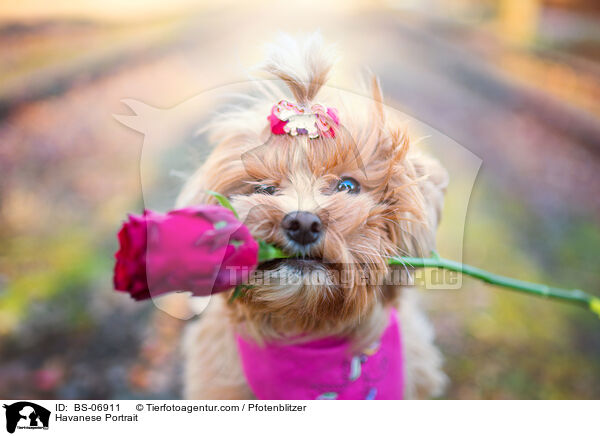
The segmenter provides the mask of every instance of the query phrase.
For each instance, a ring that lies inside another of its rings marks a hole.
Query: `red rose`
[[[252,237],[249,231],[234,215],[231,211],[223,207],[211,205],[185,208],[161,214],[146,210],[142,216],[129,215],[129,222],[124,223],[118,235],[120,247],[115,256],[114,285],[117,290],[128,292],[137,301],[173,291],[191,291],[194,295],[203,296],[227,290],[243,282],[249,272],[255,268],[258,260],[258,244]]]

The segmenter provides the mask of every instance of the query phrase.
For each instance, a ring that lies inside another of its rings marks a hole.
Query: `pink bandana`
[[[306,134],[312,139],[319,137],[321,135],[325,137],[335,137],[335,132],[332,126],[340,125],[337,110],[334,108],[326,108],[319,104],[315,104],[308,108],[303,107],[295,103],[283,100],[271,108],[271,114],[267,117],[270,122],[272,133],[278,135],[288,134],[292,136],[296,136],[300,134]]]
[[[396,309],[391,309],[388,324],[379,341],[356,355],[349,352],[349,340],[342,338],[331,337],[300,344],[286,345],[267,343],[262,347],[237,335],[237,342],[246,379],[257,398],[263,400],[357,399],[403,399],[403,377],[401,339]]]

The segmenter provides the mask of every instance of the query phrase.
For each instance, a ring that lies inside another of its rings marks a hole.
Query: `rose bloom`
[[[130,215],[128,221],[124,223],[118,235],[120,247],[115,255],[114,284],[116,290],[128,292],[135,300],[142,300],[173,291],[191,291],[193,295],[204,296],[227,290],[243,282],[257,265],[258,257],[258,244],[252,237],[247,227],[237,220],[231,211],[221,206],[204,205],[175,210],[162,214],[146,210],[142,215]]]

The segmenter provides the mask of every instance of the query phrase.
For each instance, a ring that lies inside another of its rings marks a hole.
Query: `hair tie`
[[[319,104],[314,104],[309,109],[299,105],[296,103],[282,100],[271,108],[271,114],[267,117],[270,122],[272,133],[278,135],[288,134],[292,136],[307,134],[309,138],[313,139],[321,136],[335,138],[335,132],[332,126],[338,126],[339,122],[338,111],[334,108],[326,108]]]

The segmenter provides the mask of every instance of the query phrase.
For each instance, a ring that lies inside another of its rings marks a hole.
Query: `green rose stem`
[[[435,252],[431,258],[403,257],[394,257],[389,260],[389,265],[400,265],[415,268],[440,268],[458,272],[478,279],[493,285],[543,297],[560,300],[584,307],[589,309],[600,317],[600,298],[591,295],[578,289],[566,289],[551,287],[546,285],[528,282],[491,273],[482,269],[439,257]]]
[[[445,269],[461,273],[478,279],[490,284],[520,292],[558,300],[566,302],[587,308],[600,317],[600,298],[596,297],[578,289],[566,289],[551,287],[546,285],[528,282],[494,274],[479,268],[442,258],[435,251],[431,258],[405,257],[393,257],[389,259],[389,265],[399,265],[414,268],[436,268]],[[258,263],[289,257],[282,250],[263,241],[259,241]],[[221,205],[231,210],[238,217],[236,212],[226,197],[213,191],[207,191],[210,195],[214,196]],[[251,285],[238,285],[232,295],[231,300],[236,298]]]

